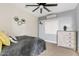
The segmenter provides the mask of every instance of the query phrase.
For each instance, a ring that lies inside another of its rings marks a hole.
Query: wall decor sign
[[[16,21],[18,25],[26,24],[24,23],[26,22],[24,18],[20,19],[16,16],[15,18],[14,16],[14,21]]]

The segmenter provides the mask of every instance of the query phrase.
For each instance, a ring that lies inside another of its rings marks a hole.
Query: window
[[[58,22],[55,18],[54,20],[46,20],[45,23],[45,33],[48,34],[56,34],[57,32],[58,26]]]

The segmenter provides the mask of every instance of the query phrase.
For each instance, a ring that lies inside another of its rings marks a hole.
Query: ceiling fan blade
[[[50,12],[50,10],[44,6],[43,8],[49,12]]]
[[[32,11],[32,12],[36,11],[39,7],[39,6]]]
[[[59,4],[46,4],[43,6],[57,6]]]
[[[40,8],[40,12],[42,15],[42,8]]]
[[[28,6],[40,6],[38,5],[25,5]]]

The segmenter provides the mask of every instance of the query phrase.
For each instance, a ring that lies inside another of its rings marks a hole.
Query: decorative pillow
[[[1,40],[3,45],[10,46],[10,39],[4,32],[0,32],[0,40]]]
[[[0,54],[2,50],[2,41],[0,39]]]
[[[10,36],[10,41],[13,43],[17,43],[19,42]]]
[[[17,41],[17,38],[14,36],[10,35],[9,37],[13,39],[15,41]]]

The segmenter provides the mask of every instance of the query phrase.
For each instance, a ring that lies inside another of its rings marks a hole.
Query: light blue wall
[[[72,31],[76,31],[76,28],[78,28],[76,27],[76,13],[75,10],[66,11],[61,13],[53,13],[42,17],[39,17],[39,20],[47,20],[48,19],[47,16],[49,16],[49,15],[53,15],[53,14],[57,15],[57,17],[56,18],[59,19],[58,21],[59,21],[59,25],[58,26],[59,26],[59,30],[62,30],[62,26],[64,25],[65,22],[67,24],[67,22],[69,22],[70,20],[66,19],[66,17],[71,17],[73,19],[71,20],[72,26],[71,29],[72,29]],[[54,41],[56,40],[56,35],[44,35],[45,38],[50,38],[51,39],[53,38]],[[43,36],[43,32],[40,34],[41,35]],[[63,20],[59,18],[63,18]],[[65,16],[67,16],[65,17]],[[65,18],[64,17],[65,17]],[[51,18],[50,19],[51,19]],[[52,18],[53,19],[53,18]],[[70,31],[70,30],[69,31]]]
[[[79,47],[79,5],[78,3],[76,10],[76,22],[78,34],[77,32],[78,36],[77,34],[78,41],[77,44],[78,42],[78,49]]]

